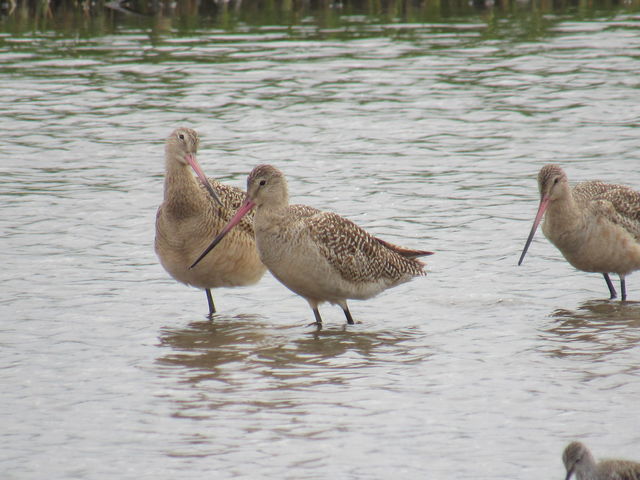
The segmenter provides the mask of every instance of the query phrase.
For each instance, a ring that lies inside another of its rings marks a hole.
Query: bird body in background
[[[206,177],[199,166],[196,157],[199,141],[197,132],[188,128],[178,128],[168,138],[165,145],[165,165],[164,200],[157,211],[156,224],[155,250],[163,267],[176,281],[205,290],[211,315],[216,312],[211,292],[211,288],[240,286],[253,284],[260,280],[266,269],[260,260],[255,245],[252,217],[248,215],[240,224],[223,246],[196,268],[189,268],[193,258],[209,244],[211,238],[217,234],[243,202],[245,195],[243,191]],[[190,165],[197,174],[197,179],[189,170]]]
[[[349,324],[354,323],[347,304],[347,299],[368,299],[387,289],[408,281],[417,276],[425,275],[424,263],[416,258],[432,252],[403,248],[376,238],[352,222],[334,213],[321,211],[312,207],[301,205],[290,205],[286,180],[281,171],[269,165],[260,165],[251,172],[247,182],[247,198],[234,217],[194,263],[196,265],[221,241],[246,214],[256,207],[254,222],[257,248],[263,262],[277,279],[291,290],[306,299],[313,310],[317,326],[321,327],[322,321],[318,308],[319,303],[327,302],[341,306]]]
[[[620,279],[622,300],[626,300],[626,289],[625,276],[640,268],[640,193],[626,186],[593,181],[582,182],[571,188],[566,175],[559,166],[550,164],[543,167],[539,172],[538,181],[541,198],[536,217],[518,264],[521,264],[542,218],[544,215],[543,231],[546,237],[558,248],[569,263],[577,269],[588,272],[597,272],[603,275],[609,289],[611,299],[616,298],[617,294],[608,273],[617,273]]]
[[[565,449],[562,457],[567,473],[565,480],[569,480],[575,474],[576,480],[640,480],[640,463],[626,460],[602,460],[596,464],[595,460],[588,448],[580,442],[571,442]]]

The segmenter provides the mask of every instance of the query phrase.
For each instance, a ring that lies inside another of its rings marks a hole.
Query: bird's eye
[[[554,185],[557,184],[558,184],[559,180],[559,179],[557,176],[554,180]]]
[[[179,139],[184,140],[185,136],[184,138],[184,134],[180,134],[178,135]]]
[[[260,186],[264,186],[266,183],[266,181],[265,180],[261,180],[259,183]]]

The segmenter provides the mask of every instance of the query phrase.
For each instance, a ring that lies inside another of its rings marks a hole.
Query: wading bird
[[[263,262],[277,279],[291,290],[306,299],[313,311],[319,329],[323,323],[317,306],[323,302],[338,304],[342,309],[349,324],[354,324],[346,299],[368,299],[387,289],[408,281],[417,276],[425,275],[424,264],[417,257],[429,255],[433,252],[406,249],[381,240],[371,235],[354,223],[334,213],[326,212],[304,205],[290,205],[286,179],[281,171],[270,165],[259,165],[251,173],[247,181],[247,198],[227,225],[193,264],[197,265],[227,235],[242,218],[255,207],[254,226],[258,251]]]
[[[624,460],[603,460],[596,464],[595,460],[588,448],[583,444],[579,442],[571,442],[565,449],[562,456],[563,462],[567,471],[566,480],[569,480],[574,473],[577,480],[640,480],[640,463]]]
[[[621,299],[626,300],[625,276],[640,268],[640,193],[626,186],[593,181],[582,182],[570,188],[566,174],[559,166],[550,164],[541,169],[538,176],[538,184],[541,197],[539,206],[533,225],[518,263],[521,264],[542,218],[544,215],[543,233],[561,252],[569,263],[577,269],[588,272],[597,272],[603,275],[609,289],[611,299],[617,298],[617,294],[608,273],[617,273],[620,279]]]
[[[193,258],[207,246],[211,237],[217,234],[231,218],[244,199],[244,192],[237,188],[225,185],[205,176],[196,159],[199,140],[197,132],[188,128],[178,128],[167,138],[165,146],[165,165],[164,200],[157,211],[155,249],[163,267],[177,281],[206,290],[210,316],[216,311],[211,292],[211,288],[243,286],[256,283],[267,270],[259,258],[255,245],[252,217],[246,217],[220,248],[197,268],[187,268]],[[196,172],[198,179],[189,171],[189,165]]]

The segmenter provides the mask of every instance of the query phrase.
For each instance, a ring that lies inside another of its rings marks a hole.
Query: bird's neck
[[[579,463],[576,468],[576,476],[577,480],[602,480],[601,476],[599,475],[599,471],[594,458],[588,453],[584,455],[584,456]]]
[[[264,231],[276,229],[287,221],[288,198],[284,198],[279,201],[273,202],[266,204],[259,205],[256,209],[254,220],[254,228],[256,229],[256,233],[259,231]]]
[[[175,213],[179,213],[183,215],[201,210],[202,206],[205,200],[201,186],[190,170],[190,168],[177,160],[167,158],[166,167],[164,189],[164,199],[166,208]]]
[[[567,230],[580,229],[584,223],[584,211],[569,190],[566,195],[554,200],[549,205],[545,217],[545,222],[552,224],[559,224],[558,227]]]

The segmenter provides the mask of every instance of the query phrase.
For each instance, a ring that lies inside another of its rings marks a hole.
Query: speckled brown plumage
[[[347,304],[347,299],[367,299],[387,289],[408,281],[417,276],[425,275],[424,264],[417,257],[431,254],[431,252],[407,249],[376,238],[352,222],[333,213],[302,205],[289,205],[288,188],[283,173],[269,165],[260,165],[253,170],[247,181],[247,199],[242,210],[236,214],[236,219],[251,208],[256,207],[254,222],[257,246],[261,259],[275,277],[291,290],[305,298],[313,309],[317,325],[322,325],[317,305],[325,301],[341,306],[349,323],[353,323]],[[223,237],[224,233],[212,242],[211,249]],[[233,220],[224,231],[233,227]]]
[[[586,204],[591,203],[591,207],[595,213],[602,215],[632,234],[637,241],[640,241],[640,193],[626,186],[613,184],[609,184],[598,181],[590,181],[577,184],[573,190],[573,196]]]
[[[634,271],[640,269],[640,193],[628,187],[596,181],[582,182],[571,188],[565,173],[558,165],[549,164],[539,171],[538,182],[541,198],[537,215],[519,261],[521,263],[535,233],[537,226],[544,214],[543,233],[562,253],[572,266],[580,270],[603,273],[613,299],[617,295],[609,277],[609,272],[620,275],[622,299],[626,299],[625,276]]]
[[[217,194],[222,205],[215,202],[201,181],[195,177],[190,170],[187,156],[192,155],[194,163],[199,141],[197,133],[192,129],[178,128],[168,137],[165,147],[165,168],[164,200],[157,211],[155,249],[162,265],[173,278],[186,284],[206,290],[210,313],[216,312],[209,289],[219,287],[229,287],[253,284],[259,280],[267,268],[260,261],[255,245],[252,215],[244,218],[234,233],[217,252],[195,269],[188,268],[196,256],[230,219],[235,211],[243,202],[245,195],[241,189],[223,184],[209,177],[208,182]]]
[[[596,464],[595,460],[588,448],[580,442],[571,442],[564,450],[562,457],[567,473],[566,480],[569,480],[575,474],[576,480],[640,480],[640,463],[626,460],[603,460]]]
[[[331,212],[317,212],[308,223],[308,229],[311,240],[317,244],[324,257],[340,274],[344,278],[354,282],[369,282],[383,278],[391,282],[399,282],[408,275],[413,276],[425,275],[424,268],[424,263],[419,260],[400,255],[394,246],[386,242],[381,242],[351,221]]]

